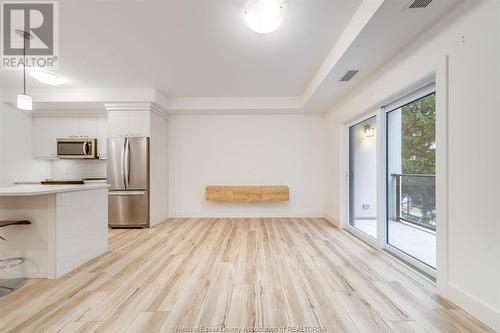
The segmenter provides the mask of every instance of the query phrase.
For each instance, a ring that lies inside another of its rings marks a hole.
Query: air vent
[[[348,72],[344,74],[344,76],[338,81],[341,81],[346,82],[351,80],[359,71],[357,70],[349,70]]]
[[[411,2],[410,3],[408,7],[410,9],[420,8],[424,8],[428,6],[432,1],[433,0],[415,0]]]

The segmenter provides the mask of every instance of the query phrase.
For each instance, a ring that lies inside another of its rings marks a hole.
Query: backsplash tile
[[[81,178],[79,177],[106,177],[106,160],[53,160],[51,163],[51,178],[56,179]]]

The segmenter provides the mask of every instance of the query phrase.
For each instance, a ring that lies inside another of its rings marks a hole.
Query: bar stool
[[[18,289],[24,285],[27,279],[21,278],[15,278],[13,279],[0,279],[0,297],[8,294]],[[18,266],[25,262],[25,258],[21,257],[11,257],[13,258],[0,259],[0,269],[6,269]],[[3,227],[13,225],[28,225],[32,223],[27,220],[7,220],[5,221],[0,221],[0,228]],[[0,240],[1,239],[5,241],[4,237],[0,236]]]

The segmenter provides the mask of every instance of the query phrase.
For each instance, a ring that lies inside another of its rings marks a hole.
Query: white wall
[[[500,179],[497,175],[500,168],[500,108],[500,1],[494,0],[465,1],[456,11],[395,58],[349,95],[327,115],[327,138],[328,142],[327,173],[328,190],[327,201],[327,212],[337,218],[342,215],[343,199],[337,190],[343,186],[339,180],[339,169],[343,164],[344,149],[340,133],[340,124],[376,109],[407,91],[425,78],[435,74],[437,82],[438,115],[437,182],[448,196],[449,206],[448,212],[441,212],[442,216],[449,215],[448,222],[438,220],[438,286],[439,292],[496,330],[500,330],[500,220],[498,210]],[[448,263],[439,262],[447,247],[449,255]],[[449,56],[449,75],[446,74],[446,56]],[[447,139],[449,155],[444,154]],[[447,109],[449,114],[448,119],[444,118]],[[446,177],[450,183],[447,188]]]
[[[11,184],[16,181],[27,181],[44,179],[50,176],[50,164],[48,161],[36,160],[33,157],[33,122],[30,115],[20,111],[5,103],[0,103],[0,185],[6,185]]]
[[[325,181],[325,152],[324,117],[297,115],[176,115],[169,117],[170,203],[170,216],[207,217],[261,217],[294,216],[322,216],[324,211]],[[226,203],[205,201],[204,193],[206,185],[286,185],[290,187],[290,201],[282,203]]]

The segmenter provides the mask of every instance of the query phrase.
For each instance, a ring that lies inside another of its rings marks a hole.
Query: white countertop
[[[59,193],[69,192],[90,190],[104,188],[108,188],[108,184],[101,182],[94,182],[96,183],[91,183],[72,185],[51,185],[31,184],[27,184],[8,186],[0,186],[0,196],[30,196],[50,194]]]

